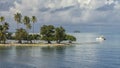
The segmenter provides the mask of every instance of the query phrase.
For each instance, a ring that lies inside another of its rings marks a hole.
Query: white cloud
[[[5,16],[7,13],[9,17],[13,15],[13,14],[17,12],[21,12],[24,15],[35,15],[37,16],[39,20],[37,21],[43,21],[41,22],[40,23],[44,22],[42,23],[52,23],[59,22],[63,24],[66,23],[70,23],[75,24],[84,23],[101,22],[101,21],[104,22],[109,21],[110,23],[110,20],[114,21],[115,20],[119,18],[116,18],[113,17],[119,17],[115,12],[119,14],[120,14],[119,10],[120,6],[120,2],[117,0],[21,0],[21,2],[19,2],[16,0],[13,2],[14,6],[12,7],[10,7],[9,11],[4,12]],[[109,5],[107,6],[108,8],[110,4],[115,4],[113,10],[110,9],[109,11],[101,11],[95,9],[102,7],[106,5]],[[4,2],[5,1],[0,1],[0,2]],[[115,18],[114,19],[112,19],[110,18]],[[120,20],[116,20],[118,21]]]
[[[106,0],[106,4],[111,4],[115,2],[114,0]]]

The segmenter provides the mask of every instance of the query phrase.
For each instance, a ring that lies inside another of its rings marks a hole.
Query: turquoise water
[[[95,38],[99,36],[101,34],[91,33],[70,33],[73,35],[77,37],[77,39],[76,43],[80,43],[79,44],[75,44],[71,46],[57,47],[1,47],[0,50],[0,68],[120,68],[120,35],[116,34],[106,33],[102,34],[106,37],[107,40],[103,42],[97,43],[90,43],[92,42],[96,42]]]

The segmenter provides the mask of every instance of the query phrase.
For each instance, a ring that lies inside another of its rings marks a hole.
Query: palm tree
[[[33,25],[33,41],[34,39],[34,24],[37,20],[36,16],[32,16],[31,21],[32,19]],[[35,44],[35,41],[34,42]]]
[[[6,32],[9,28],[9,24],[7,22],[3,23],[5,21],[5,17],[3,16],[1,16],[0,19],[1,24],[0,27],[0,43],[2,40],[4,44],[5,44],[7,37]]]
[[[5,21],[5,17],[3,16],[0,17],[0,21],[3,25],[2,21],[3,23]]]
[[[14,19],[17,23],[17,30],[19,28],[18,24],[23,22],[21,22],[22,17],[21,13],[17,13],[15,14],[14,15]]]
[[[6,34],[2,31],[0,31],[0,43],[2,43],[2,40],[4,44],[6,40]]]
[[[24,16],[23,21],[26,26],[26,29],[29,33],[29,29],[31,29],[30,18],[28,16]],[[27,36],[27,40],[28,42],[28,38]]]
[[[6,35],[8,28],[9,30],[9,25],[6,21],[3,25],[3,43],[5,44],[7,37],[7,33]]]
[[[3,26],[1,24],[0,26],[0,42],[1,44],[3,34],[2,29],[3,31]]]
[[[31,29],[30,18],[28,16],[24,16],[23,21],[26,26],[26,29]]]
[[[0,44],[2,40],[4,44],[5,44],[7,37],[7,33],[6,35],[8,28],[9,30],[9,25],[6,21],[3,25],[0,25]]]

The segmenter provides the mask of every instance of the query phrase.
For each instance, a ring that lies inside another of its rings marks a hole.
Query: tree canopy
[[[49,42],[47,43],[52,43],[49,41],[52,41],[54,37],[54,31],[55,33],[54,28],[54,26],[52,25],[43,25],[40,30],[41,31],[40,34],[42,35],[41,39],[47,41]]]
[[[0,26],[0,43],[4,43],[4,45],[7,39],[7,30],[9,29],[9,25],[6,21],[5,23],[5,17],[1,16],[0,19],[1,24],[2,23]]]
[[[37,23],[37,17],[35,16],[30,17],[28,16],[23,16],[23,17],[22,19],[22,14],[17,12],[18,13],[14,14],[14,20],[16,21],[17,25],[16,31],[15,34],[14,33],[10,32],[9,31],[9,25],[6,21],[4,16],[0,16],[0,23],[1,21],[0,26],[0,43],[5,43],[7,39],[12,40],[18,40],[18,43],[22,43],[22,40],[28,41],[27,43],[30,41],[32,44],[32,41],[37,40],[43,40],[48,42],[46,43],[51,43],[51,41],[57,41],[55,42],[60,44],[63,40],[64,41],[69,40],[69,43],[72,43],[72,41],[76,41],[76,38],[75,37],[71,35],[67,35],[66,32],[66,31],[62,26],[58,27],[56,27],[52,25],[43,25],[40,29],[40,34],[34,34],[34,25],[36,21]],[[33,33],[30,34],[29,31],[32,27],[33,29]],[[26,29],[22,26],[20,25],[25,25],[26,27]],[[13,33],[14,35],[13,37]]]
[[[22,40],[28,36],[28,34],[26,30],[22,28],[18,29],[17,30],[15,33],[15,37],[18,41],[19,39],[18,43],[22,43]]]
[[[76,38],[74,36],[70,35],[66,35],[66,40],[68,40],[70,44],[71,43],[73,42],[71,41],[76,41]]]
[[[54,27],[53,25],[43,25],[40,30],[40,33],[42,37],[40,38],[43,40],[48,41],[48,43],[51,43],[51,41],[55,41],[60,44],[61,42],[65,40],[70,40],[68,41],[72,43],[72,41],[76,41],[76,38],[75,37],[71,35],[67,35],[64,28],[62,26],[58,27]]]
[[[55,29],[55,39],[57,43],[59,43],[64,40],[65,40],[66,32],[65,34],[65,29],[62,27],[58,27],[56,28]]]

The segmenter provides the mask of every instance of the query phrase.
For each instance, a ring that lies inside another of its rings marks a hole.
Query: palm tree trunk
[[[60,44],[62,42],[59,40],[57,40],[57,43]]]
[[[4,35],[4,39],[3,42],[5,45],[6,41],[6,35]]]
[[[30,40],[31,45],[32,44],[32,40]]]
[[[51,41],[48,40],[48,44],[51,44]]]
[[[0,45],[2,40],[0,36]]]
[[[19,38],[18,43],[20,43],[21,45],[22,42],[21,38],[20,40]]]
[[[7,41],[3,40],[3,44],[7,43],[5,42]]]
[[[33,43],[35,43],[34,32],[34,21],[33,24]]]
[[[69,43],[72,43],[71,39],[70,41],[69,39]]]
[[[29,29],[26,29],[28,34],[27,37],[27,44],[28,42],[28,41]]]

